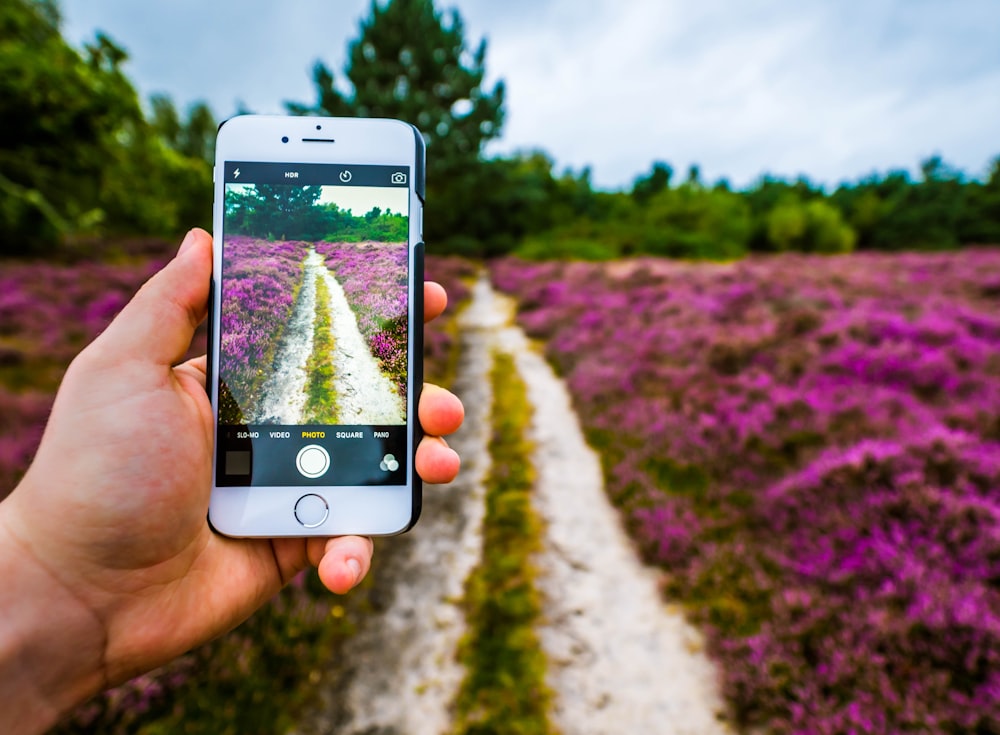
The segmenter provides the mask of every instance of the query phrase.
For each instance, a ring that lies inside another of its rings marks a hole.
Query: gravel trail
[[[531,429],[538,483],[533,500],[546,525],[542,551],[537,559],[543,602],[543,623],[538,633],[548,661],[547,681],[555,692],[554,723],[564,735],[639,733],[710,735],[732,731],[715,716],[724,708],[717,690],[714,668],[703,652],[700,634],[686,622],[681,612],[665,604],[659,591],[657,573],[641,563],[604,491],[599,459],[586,443],[565,386],[519,328],[506,328],[500,336],[501,347],[513,355],[535,411]],[[500,311],[507,298],[496,295]]]
[[[290,319],[275,357],[273,372],[263,386],[261,401],[254,414],[247,417],[249,423],[292,425],[299,423],[305,401],[306,363],[312,351],[315,317],[316,288],[315,284],[317,276],[326,270],[322,256],[311,249],[304,261],[303,282]]]
[[[404,402],[392,381],[383,373],[358,328],[356,318],[342,287],[326,266],[323,256],[310,247],[304,262],[302,286],[274,362],[273,372],[264,385],[260,404],[254,414],[247,419],[252,423],[294,425],[302,423],[302,414],[306,399],[305,389],[307,377],[306,365],[313,348],[316,305],[316,278],[323,279],[330,295],[328,304],[334,347],[332,357],[337,395],[337,424],[351,424],[394,425],[406,422]]]
[[[325,266],[317,276],[324,279],[329,293],[329,305],[334,345],[333,363],[337,396],[337,424],[368,424],[377,425],[405,423],[405,409],[404,402],[392,381],[381,371],[378,361],[372,356],[366,340],[359,331],[355,315],[340,284]]]
[[[462,457],[462,470],[454,483],[446,487],[425,486],[422,518],[411,533],[377,541],[371,598],[374,610],[362,617],[358,631],[350,638],[323,675],[325,685],[318,706],[305,714],[296,733],[303,735],[335,733],[346,735],[440,735],[450,730],[451,716],[449,708],[465,672],[455,659],[455,650],[466,625],[458,603],[463,595],[463,582],[480,558],[485,476],[489,467],[490,347],[496,319],[477,299],[462,314],[462,355],[454,390],[466,404],[466,422],[448,442]]]

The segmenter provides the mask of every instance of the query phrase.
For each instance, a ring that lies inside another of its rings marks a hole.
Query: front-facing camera
[[[281,140],[283,144],[284,143],[288,143],[289,139],[287,136],[283,136]]]

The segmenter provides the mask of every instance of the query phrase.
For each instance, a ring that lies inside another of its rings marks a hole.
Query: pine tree
[[[391,0],[384,6],[373,0],[370,17],[361,24],[359,37],[349,46],[349,61],[344,72],[353,90],[348,95],[339,91],[333,72],[320,61],[313,70],[318,96],[314,106],[287,103],[290,113],[397,118],[413,123],[423,133],[427,146],[428,187],[443,195],[450,185],[448,179],[465,176],[474,167],[485,143],[499,135],[503,119],[504,84],[501,80],[489,91],[484,90],[486,43],[483,39],[473,53],[465,45],[463,21],[454,9],[446,17],[434,7],[434,0]]]

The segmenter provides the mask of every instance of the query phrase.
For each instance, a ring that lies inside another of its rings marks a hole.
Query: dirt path
[[[513,354],[536,412],[531,429],[539,481],[535,503],[546,524],[543,552],[537,558],[545,607],[540,637],[548,662],[548,682],[555,693],[554,724],[564,735],[637,733],[714,735],[731,731],[714,717],[721,704],[715,688],[713,667],[700,650],[700,636],[660,596],[655,573],[641,564],[604,493],[600,463],[585,441],[564,386],[512,321],[513,306],[483,279],[474,286],[472,303],[463,314],[463,356],[455,388],[468,409],[465,426],[450,442],[463,457],[463,470],[453,487],[444,489],[426,488],[423,515],[414,532],[379,543],[372,596],[377,610],[363,616],[360,629],[330,665],[320,707],[305,715],[297,735],[441,735],[451,729],[449,708],[464,673],[455,660],[455,649],[465,626],[458,606],[464,580],[479,560],[485,476],[489,466],[490,353],[495,347]]]
[[[544,602],[543,625],[538,633],[548,661],[547,681],[556,694],[553,721],[563,734],[597,734],[642,733],[707,735],[730,732],[715,716],[723,708],[716,687],[713,667],[701,650],[701,638],[680,613],[663,603],[655,572],[642,565],[604,491],[600,461],[586,443],[565,386],[519,328],[507,328],[500,334],[500,346],[514,356],[535,412],[531,432],[536,451],[534,463],[539,477],[534,504],[546,524],[543,550],[537,560]],[[496,312],[513,308],[505,298],[494,294]]]
[[[378,361],[373,357],[366,341],[359,330],[355,315],[340,284],[329,270],[323,266],[319,276],[323,278],[329,292],[329,304],[334,346],[333,362],[337,397],[337,415],[339,424],[366,424],[379,425],[405,423],[404,403],[395,386],[380,369]]]
[[[302,286],[274,362],[273,372],[263,387],[261,401],[254,415],[248,417],[248,423],[278,424],[290,425],[299,423],[305,401],[306,363],[312,351],[315,319],[316,277],[326,270],[322,256],[311,249],[304,262]]]
[[[378,541],[370,597],[374,610],[361,617],[360,627],[324,673],[324,690],[318,707],[306,713],[296,734],[307,735],[334,733],[349,735],[440,735],[450,728],[449,706],[465,673],[455,660],[454,652],[464,629],[463,614],[457,604],[463,596],[463,582],[480,558],[485,473],[489,466],[490,346],[496,318],[477,301],[462,314],[462,357],[454,389],[466,405],[466,425],[448,441],[463,457],[462,472],[452,485],[442,488],[425,486],[422,518],[411,533]]]

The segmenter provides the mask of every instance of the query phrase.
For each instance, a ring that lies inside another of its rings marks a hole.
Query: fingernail
[[[177,253],[178,258],[193,246],[195,239],[195,234],[193,229],[188,231],[181,244]]]
[[[351,571],[353,576],[353,584],[357,584],[360,580],[361,574],[361,564],[356,558],[347,558],[346,564]]]

